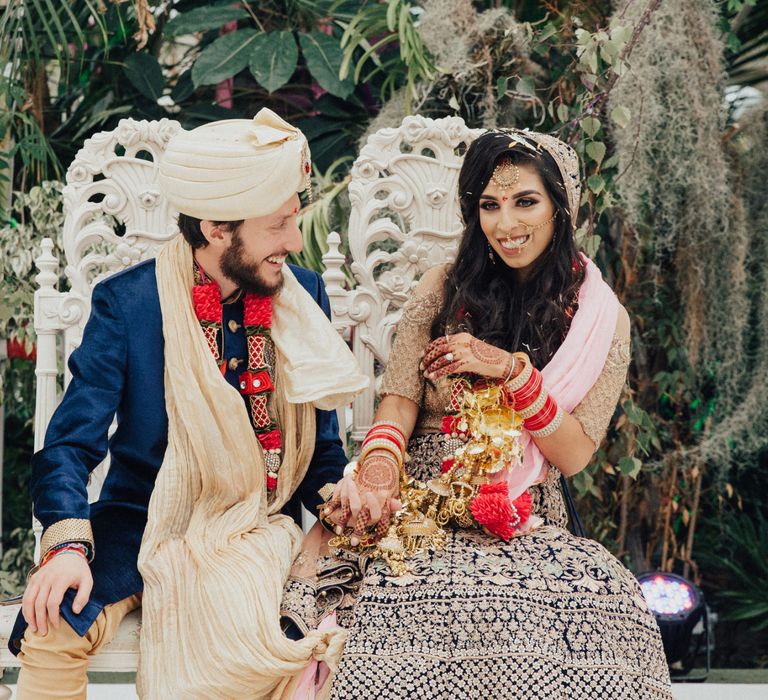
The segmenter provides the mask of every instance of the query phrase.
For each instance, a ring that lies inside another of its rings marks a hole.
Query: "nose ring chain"
[[[526,230],[526,235],[530,235],[534,231],[547,226],[555,220],[557,215],[557,211],[555,211],[551,218],[545,221],[535,225],[531,225],[523,222],[517,222],[513,230],[519,226],[523,226]],[[520,247],[523,243],[514,243],[511,239],[511,231],[506,234],[506,242],[510,245]]]

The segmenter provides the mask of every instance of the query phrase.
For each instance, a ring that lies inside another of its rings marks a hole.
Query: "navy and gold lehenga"
[[[670,682],[658,628],[633,575],[599,543],[570,534],[558,471],[550,466],[544,479],[532,488],[533,510],[545,522],[535,530],[506,542],[477,530],[449,530],[446,548],[410,560],[411,572],[396,578],[382,562],[351,561],[344,552],[328,553],[317,561],[315,579],[314,562],[300,561],[287,585],[282,613],[307,630],[333,609],[350,634],[329,696],[335,700],[426,698],[437,700],[463,698],[538,699],[671,699]],[[406,396],[422,407],[409,449],[408,471],[419,480],[439,476],[444,450],[442,436],[438,432],[450,384],[425,385],[417,366],[420,351],[428,344],[430,325],[440,306],[440,297],[433,293],[411,299],[405,307],[381,393]],[[601,377],[572,414],[596,444],[601,442],[625,380],[629,356],[629,339],[616,333]]]

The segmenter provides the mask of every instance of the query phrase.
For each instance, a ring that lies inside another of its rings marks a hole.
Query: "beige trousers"
[[[130,612],[141,605],[141,595],[135,595],[105,607],[83,638],[79,636],[62,617],[58,630],[50,625],[46,637],[27,629],[21,644],[19,658],[21,667],[16,694],[16,700],[86,700],[88,658],[113,639],[122,620]]]

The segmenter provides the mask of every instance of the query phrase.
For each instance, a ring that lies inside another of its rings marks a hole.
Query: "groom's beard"
[[[230,246],[221,257],[220,266],[224,275],[238,286],[243,292],[262,297],[270,297],[276,295],[282,287],[284,279],[282,273],[276,283],[270,283],[265,280],[260,271],[261,264],[268,265],[266,260],[261,263],[254,263],[247,260],[243,242],[239,229],[233,233]]]

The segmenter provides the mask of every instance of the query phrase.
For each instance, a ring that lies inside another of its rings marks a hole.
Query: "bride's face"
[[[517,271],[524,276],[536,259],[546,251],[552,240],[555,228],[555,206],[548,194],[542,179],[532,164],[515,165],[510,161],[502,159],[493,176],[479,198],[479,217],[480,225],[490,245],[504,264]]]

